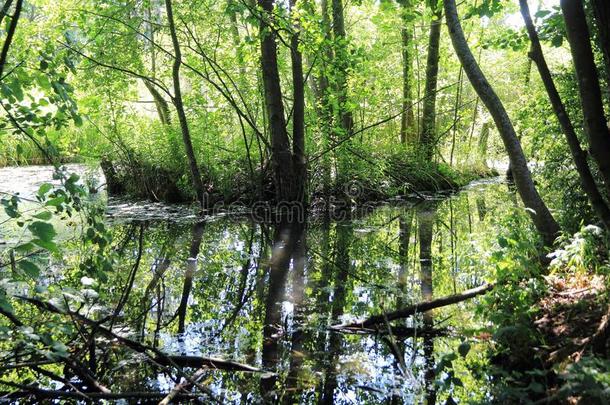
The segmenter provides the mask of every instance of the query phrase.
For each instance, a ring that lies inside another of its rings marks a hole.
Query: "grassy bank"
[[[308,181],[309,201],[315,205],[316,201],[332,197],[339,199],[348,199],[358,203],[383,200],[396,197],[443,191],[456,190],[476,179],[495,176],[497,172],[482,165],[453,168],[443,163],[423,161],[414,155],[380,155],[370,158],[374,164],[362,159],[350,165],[340,178],[325,183],[321,165],[312,165],[308,173]],[[106,178],[108,191],[112,194],[172,203],[194,201],[194,195],[186,166],[164,166],[140,157],[134,153],[127,153],[120,159],[107,157],[100,162]],[[274,196],[274,187],[270,167],[264,165],[244,171],[249,162],[236,162],[221,169],[201,167],[210,205],[220,201],[226,204],[237,202],[250,204],[256,201],[271,201]]]

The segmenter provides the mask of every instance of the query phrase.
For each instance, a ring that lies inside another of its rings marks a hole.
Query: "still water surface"
[[[515,208],[514,197],[498,179],[475,182],[458,193],[422,201],[405,201],[383,204],[340,221],[310,218],[304,226],[283,226],[253,220],[247,216],[213,216],[200,223],[188,207],[109,199],[107,206],[108,220],[123,262],[104,289],[104,296],[112,304],[129,288],[129,299],[116,326],[123,334],[156,346],[168,354],[218,357],[248,364],[265,371],[254,373],[208,370],[202,380],[222,403],[319,403],[323,404],[382,403],[444,403],[449,395],[456,400],[484,396],[485,381],[477,381],[467,370],[469,362],[483,359],[487,343],[479,337],[483,326],[474,314],[476,299],[393,323],[408,331],[388,338],[385,325],[378,334],[350,334],[330,330],[328,326],[360,319],[414,303],[456,293],[483,284],[491,275],[483,273],[474,258],[485,254],[494,219]],[[99,378],[115,391],[170,390],[174,382],[142,357],[110,346],[99,353]],[[40,184],[51,177],[49,167],[0,169],[0,191],[31,196]],[[454,373],[468,389],[453,393],[450,375],[438,367],[444,355],[455,352],[464,339],[473,345],[468,357],[454,360]],[[140,249],[143,256],[132,280],[129,275]],[[0,229],[0,238],[11,239]],[[81,165],[71,169],[86,172]]]

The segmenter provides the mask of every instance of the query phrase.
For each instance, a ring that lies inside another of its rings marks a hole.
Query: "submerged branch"
[[[388,312],[372,316],[367,319],[347,324],[335,325],[330,328],[337,330],[355,329],[360,328],[370,328],[383,323],[386,318],[389,321],[407,317],[418,313],[422,313],[433,309],[461,302],[487,292],[494,288],[494,283],[487,284],[465,291],[461,293],[432,300],[412,305],[396,311]]]

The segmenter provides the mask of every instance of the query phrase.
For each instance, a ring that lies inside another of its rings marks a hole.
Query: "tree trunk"
[[[344,136],[351,136],[353,129],[353,116],[351,111],[347,106],[347,72],[349,61],[349,55],[346,43],[346,35],[344,19],[344,8],[342,0],[332,0],[333,31],[336,48],[334,63],[337,70],[336,87],[339,102],[341,127]]]
[[[272,151],[272,162],[274,173],[277,201],[293,202],[295,197],[295,191],[293,185],[293,168],[289,137],[287,132],[277,59],[276,35],[268,23],[273,17],[274,0],[258,0],[258,5],[262,8],[264,15],[260,18],[261,52],[262,75],[267,113],[271,137]]]
[[[418,211],[418,227],[420,250],[420,285],[423,302],[431,302],[433,299],[433,268],[432,255],[433,227],[436,214],[436,208],[433,204]],[[434,339],[428,336],[424,338],[423,350],[424,352],[424,374],[426,397],[426,404],[436,404],[436,393],[434,381],[436,376],[434,358]],[[429,329],[433,329],[434,325],[434,320],[432,311],[425,311],[423,315],[424,328]]]
[[[344,8],[342,0],[332,0],[332,10],[334,42],[333,76],[335,85],[334,89],[336,96],[338,107],[335,116],[338,122],[335,122],[334,127],[338,129],[337,134],[337,138],[348,139],[343,143],[345,152],[346,152],[350,146],[354,123],[353,116],[351,109],[348,105],[348,69],[351,57],[348,49],[344,18]],[[346,184],[350,180],[349,175],[351,168],[351,161],[346,153],[339,153],[337,159],[336,179],[339,186]],[[351,198],[345,198],[345,204],[351,204]],[[343,140],[335,140],[340,142]]]
[[[203,209],[206,205],[203,184],[196,157],[194,152],[187,119],[184,108],[180,85],[180,68],[182,63],[180,45],[178,41],[174,20],[171,0],[165,0],[165,3],[169,27],[174,53],[174,59],[172,75],[174,91],[173,102],[177,112],[185,150],[189,164],[193,186],[198,200]]]
[[[525,23],[531,43],[529,57],[536,64],[556,116],[564,133],[580,178],[583,189],[588,197],[591,204],[597,215],[606,227],[610,229],[610,210],[607,205],[598,189],[588,164],[586,154],[582,149],[574,128],[554,83],[549,69],[544,57],[541,45],[535,27],[531,18],[527,0],[520,0],[521,13]]]
[[[606,78],[608,89],[608,98],[610,98],[610,1],[606,0],[591,0],[591,4],[595,20],[599,35],[599,41],[600,47],[604,56]]]
[[[434,5],[433,11],[433,19],[430,25],[425,84],[422,118],[422,126],[420,140],[420,150],[426,160],[431,160],[433,156],[436,138],[436,98],[439,64],[440,40],[442,10]]]
[[[520,196],[545,244],[552,245],[560,230],[559,226],[538,193],[531,176],[524,153],[511,121],[502,103],[490,85],[477,63],[464,36],[458,16],[455,0],[444,0],[446,19],[454,49],[473,87],[492,116],[501,136],[510,161],[515,183]]]
[[[412,106],[413,99],[411,77],[412,79],[412,65],[411,46],[412,35],[410,29],[411,24],[408,18],[412,8],[409,0],[400,0],[402,8],[401,13],[402,20],[401,37],[402,57],[403,69],[402,73],[403,85],[403,97],[401,119],[400,140],[402,144],[406,144],[410,141],[413,141],[415,137],[414,118],[414,114]]]
[[[171,120],[170,115],[169,106],[167,102],[153,84],[146,80],[143,80],[144,84],[152,96],[154,101],[157,112],[160,120],[162,124],[167,125],[171,125]]]
[[[610,197],[610,133],[605,119],[597,71],[591,46],[589,32],[583,7],[582,0],[561,0],[560,4],[563,11],[567,35],[569,41],[577,78],[584,120],[584,128],[589,140],[590,151],[599,168],[605,184],[607,197]]]
[[[15,7],[15,11],[12,17],[7,30],[6,36],[2,45],[2,49],[0,52],[0,77],[2,77],[4,72],[5,67],[8,56],[8,52],[13,40],[14,35],[23,5],[23,0],[17,0]],[[3,14],[9,9],[12,1],[7,1],[2,9]]]
[[[305,101],[303,67],[302,53],[299,49],[299,36],[300,26],[295,17],[293,28],[294,32],[291,38],[291,55],[293,90],[293,115],[292,117],[293,129],[292,137],[293,141],[293,166],[295,181],[295,201],[305,201],[306,166],[305,149],[305,120],[304,116],[305,108]],[[295,7],[297,0],[290,0],[291,12]]]
[[[334,59],[334,54],[331,46],[325,46],[321,64],[321,72],[317,78],[317,90],[316,94],[319,118],[321,135],[321,145],[323,151],[329,148],[333,124],[332,121],[332,108],[330,104],[329,65]],[[323,194],[327,197],[330,193],[332,179],[331,170],[331,158],[333,154],[327,153],[322,157],[321,168],[322,172]],[[331,23],[328,8],[328,0],[321,0],[321,5],[322,25],[323,33],[327,39],[331,39]]]
[[[490,129],[490,122],[485,121],[482,125],[481,131],[478,143],[478,152],[477,154],[481,163],[487,168],[487,157],[488,141]]]

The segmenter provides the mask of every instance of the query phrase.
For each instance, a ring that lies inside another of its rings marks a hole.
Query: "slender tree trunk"
[[[233,43],[235,47],[236,56],[239,70],[239,83],[244,86],[246,78],[245,75],[246,74],[244,58],[244,53],[241,46],[241,39],[239,31],[237,18],[237,14],[234,8],[236,5],[236,0],[228,0],[227,4],[229,8],[229,16],[231,23],[231,34]]]
[[[584,120],[584,128],[589,140],[590,151],[599,168],[605,184],[607,197],[610,197],[610,133],[605,119],[597,71],[591,46],[590,38],[583,5],[581,0],[561,0],[560,4],[562,9],[567,33],[577,77]]]
[[[412,46],[411,44],[412,36],[409,17],[409,13],[413,11],[410,0],[401,0],[401,15],[402,19],[401,38],[403,72],[402,70],[403,87],[402,91],[403,93],[400,136],[400,140],[402,144],[406,144],[410,141],[413,141],[415,137],[414,118],[414,114],[412,106],[413,99],[411,77],[412,79],[412,58],[411,54]]]
[[[353,115],[351,111],[347,106],[347,98],[348,94],[347,83],[347,70],[349,62],[349,57],[346,41],[346,34],[344,18],[344,8],[342,0],[332,0],[333,32],[337,50],[335,54],[335,58],[334,63],[337,70],[336,87],[339,102],[341,126],[345,136],[351,136],[353,129]]]
[[[152,95],[159,118],[162,124],[167,125],[171,124],[170,112],[168,103],[163,97],[153,84],[146,80],[142,81],[146,87],[151,95]]]
[[[442,11],[435,6],[432,11],[433,13],[433,19],[430,24],[426,72],[422,119],[422,124],[420,140],[420,150],[423,157],[427,160],[431,160],[433,156],[436,138],[436,98],[439,64],[440,42]]]
[[[273,17],[274,0],[258,0],[258,5],[263,9],[263,15],[260,20],[262,77],[264,88],[264,93],[271,137],[272,151],[272,162],[274,173],[277,202],[284,201],[292,202],[295,198],[295,192],[293,178],[293,159],[290,147],[290,143],[287,131],[277,59],[276,35],[269,24]]]
[[[436,209],[433,205],[418,212],[418,228],[420,248],[420,284],[423,302],[432,301],[433,297],[433,287],[432,278],[433,272],[432,253],[433,227],[436,213]],[[434,382],[436,376],[434,364],[434,339],[429,336],[424,338],[424,375],[427,404],[435,404],[437,395]],[[433,311],[426,311],[423,315],[424,327],[431,330],[434,326]]]
[[[177,36],[174,20],[171,0],[165,0],[168,23],[175,57],[173,65],[172,74],[174,91],[173,102],[176,109],[181,131],[186,154],[188,159],[193,186],[198,200],[202,207],[205,208],[205,196],[203,184],[198,164],[193,148],[189,127],[184,108],[180,84],[180,69],[182,62],[180,45]]]
[[[7,16],[13,0],[5,0],[2,8],[0,11],[0,27],[5,16]]]
[[[339,122],[339,131],[337,131],[340,139],[342,137],[349,139],[343,144],[348,148],[351,143],[351,139],[353,132],[354,121],[352,112],[348,105],[348,68],[351,56],[348,50],[344,18],[344,8],[342,0],[332,0],[332,9],[334,44],[335,53],[333,62],[334,72],[335,91],[338,103],[337,117]],[[337,159],[337,183],[341,185],[350,180],[348,177],[351,162],[346,153],[339,153]],[[351,199],[345,199],[346,204],[351,204]],[[333,125],[336,129],[337,124]]]
[[[595,20],[599,35],[599,41],[600,47],[604,56],[606,78],[608,89],[608,96],[610,99],[610,1],[606,0],[591,0],[591,4]]]
[[[293,27],[294,33],[291,37],[291,55],[293,90],[293,114],[292,118],[293,128],[293,167],[295,179],[295,193],[296,201],[305,201],[306,164],[305,151],[305,101],[303,67],[302,53],[299,49],[299,37],[300,25],[295,17]],[[298,0],[290,0],[291,10],[292,12]]]
[[[21,12],[23,4],[23,0],[17,0],[15,7],[15,11],[11,19],[0,53],[0,78],[3,76],[6,63],[8,56],[8,52],[13,40],[13,38]],[[3,13],[9,9],[11,1],[7,1],[2,9]]]
[[[490,85],[477,63],[470,49],[463,33],[457,12],[455,0],[444,0],[446,18],[453,46],[468,77],[473,87],[492,116],[501,136],[511,164],[516,186],[521,198],[546,245],[551,245],[559,234],[560,228],[537,191],[531,176],[524,153],[511,121],[502,103]]]
[[[322,73],[317,77],[318,87],[317,99],[319,100],[318,107],[318,114],[320,122],[321,138],[322,150],[326,150],[330,144],[331,135],[333,125],[332,118],[332,108],[330,104],[329,67],[330,63],[334,60],[334,54],[331,46],[326,46],[322,55],[321,67]],[[323,192],[326,197],[330,194],[332,178],[331,171],[331,157],[335,154],[326,153],[322,158],[322,172]],[[331,39],[331,22],[329,14],[328,0],[321,0],[322,29],[324,34],[327,39]]]
[[[199,254],[205,226],[203,222],[200,222],[193,225],[191,244],[189,250],[189,256],[186,261],[186,267],[184,276],[184,280],[180,303],[177,311],[178,315],[178,333],[185,333],[186,315],[188,307],[188,301],[192,288],[194,275],[197,268],[197,258]]]
[[[521,13],[525,23],[531,43],[529,57],[536,64],[556,116],[564,133],[580,178],[583,189],[588,197],[591,204],[597,215],[606,227],[610,229],[610,210],[607,205],[598,189],[588,164],[586,154],[582,149],[574,128],[554,83],[549,69],[544,57],[541,45],[535,27],[531,18],[527,0],[520,0]]]
[[[459,120],[461,119],[460,112],[460,107],[462,95],[463,83],[463,69],[460,65],[458,76],[458,82],[456,92],[454,107],[454,111],[451,146],[449,164],[453,166],[454,155],[455,151],[456,141],[456,136],[458,125]]]
[[[486,121],[482,125],[481,131],[478,143],[478,156],[482,164],[487,168],[487,148],[490,128],[490,123]]]

